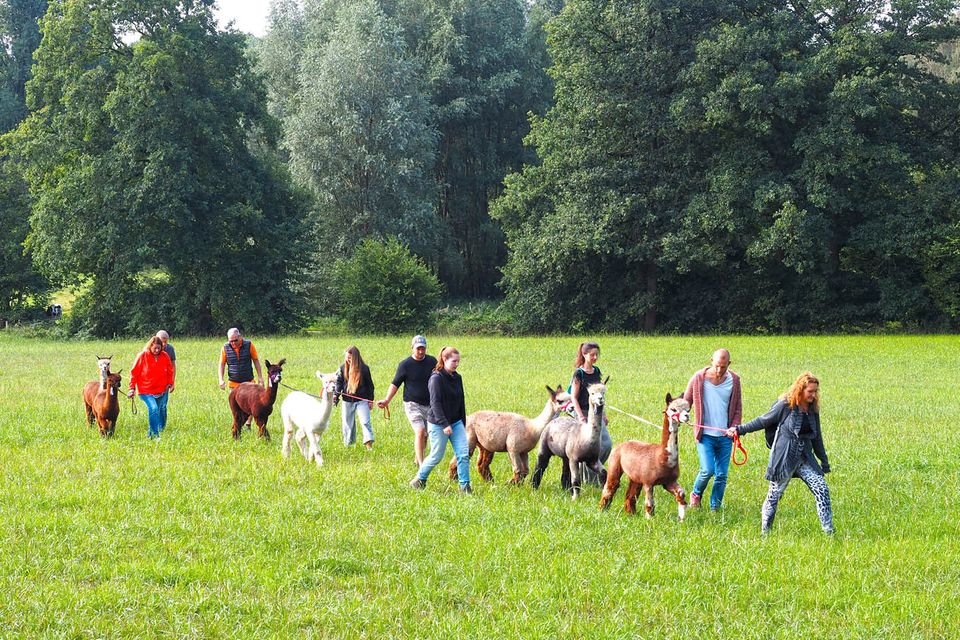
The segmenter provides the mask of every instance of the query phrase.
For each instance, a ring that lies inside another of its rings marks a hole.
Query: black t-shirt
[[[580,385],[579,392],[576,399],[578,404],[586,417],[589,407],[589,394],[588,389],[592,384],[601,383],[601,372],[599,367],[595,366],[593,373],[588,374],[581,368],[576,369],[573,376],[580,381]]]
[[[808,413],[802,412],[802,418],[801,427],[799,431],[800,436],[812,438],[813,434],[813,430]]]
[[[403,401],[426,405],[430,405],[430,399],[428,387],[428,381],[438,361],[432,356],[426,355],[420,362],[412,356],[408,357],[399,364],[395,375],[392,384],[398,388],[403,386]]]

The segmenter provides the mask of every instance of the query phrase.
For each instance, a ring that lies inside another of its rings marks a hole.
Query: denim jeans
[[[169,390],[163,393],[154,395],[150,394],[139,394],[139,396],[146,406],[148,413],[148,437],[153,438],[159,437],[160,433],[164,430],[166,422],[167,410],[167,405]]]
[[[470,465],[469,446],[465,429],[464,422],[460,420],[452,424],[452,432],[449,436],[445,434],[442,426],[428,422],[428,430],[430,446],[430,452],[418,471],[417,476],[424,483],[431,472],[443,458],[448,439],[451,443],[457,462],[457,469],[460,487],[470,484],[469,469]]]
[[[714,483],[710,498],[710,509],[717,509],[721,507],[727,479],[733,443],[732,439],[725,436],[713,436],[703,432],[701,441],[697,443],[697,451],[700,464],[700,468],[693,486],[692,493],[702,496],[711,477],[714,477]]]
[[[356,440],[356,433],[355,416],[360,420],[362,428],[363,438],[363,443],[374,442],[374,436],[371,421],[371,417],[369,404],[365,401],[349,402],[345,400],[340,403],[341,408],[342,432],[344,445],[347,446],[354,444]]]

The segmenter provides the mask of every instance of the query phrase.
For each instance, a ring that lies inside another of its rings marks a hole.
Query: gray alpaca
[[[570,490],[574,500],[578,497],[581,484],[580,464],[583,463],[600,478],[601,485],[605,482],[606,472],[601,463],[602,438],[605,394],[608,376],[603,383],[593,384],[588,388],[589,398],[589,410],[586,423],[581,425],[575,417],[561,416],[550,422],[542,437],[536,467],[531,479],[532,486],[537,489],[552,456],[560,457],[564,464],[561,474],[561,487],[565,490]]]

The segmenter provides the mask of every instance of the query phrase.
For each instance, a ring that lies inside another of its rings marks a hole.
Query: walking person
[[[693,427],[700,467],[692,488],[690,508],[698,508],[711,477],[714,481],[709,503],[712,512],[721,508],[727,480],[733,445],[732,439],[726,435],[725,430],[730,427],[739,425],[742,419],[742,398],[740,377],[730,369],[730,352],[725,349],[718,349],[713,354],[710,365],[695,373],[689,381],[683,398],[693,406],[697,423]]]
[[[430,400],[428,382],[437,364],[437,359],[426,354],[427,342],[424,336],[418,335],[413,337],[411,345],[412,355],[400,362],[385,398],[377,402],[378,408],[387,408],[401,386],[403,386],[403,408],[414,432],[414,454],[417,467],[421,466],[424,460],[427,441],[428,419]]]
[[[229,329],[227,333],[227,342],[222,346],[218,363],[218,370],[219,386],[222,391],[228,386],[232,390],[242,383],[254,380],[253,370],[255,366],[258,385],[264,387],[261,365],[256,348],[250,340],[244,339],[239,329],[234,327]],[[249,416],[245,424],[246,428],[250,428],[253,417]],[[224,380],[224,372],[225,368],[227,372],[227,384]]]
[[[363,361],[357,346],[350,346],[344,353],[344,363],[338,368],[335,392],[335,403],[342,397],[341,414],[343,439],[345,447],[354,444],[356,440],[356,418],[361,422],[364,446],[368,450],[373,449],[374,436],[371,420],[371,413],[375,390],[369,367]]]
[[[409,484],[416,489],[423,489],[430,473],[442,459],[449,439],[457,461],[457,469],[461,493],[472,493],[469,473],[470,460],[468,443],[465,426],[466,417],[463,384],[461,376],[457,371],[460,361],[460,352],[454,347],[448,346],[441,350],[436,367],[428,382],[430,405],[428,416],[428,430],[430,442],[430,452]]]
[[[176,382],[176,353],[173,345],[168,342],[170,337],[168,332],[164,330],[161,330],[156,333],[156,337],[160,339],[162,343],[164,351],[167,353],[171,360],[173,367],[174,385]]]
[[[598,343],[594,342],[582,342],[578,347],[575,363],[575,367],[572,377],[569,391],[573,400],[571,407],[574,416],[582,423],[586,423],[589,409],[589,395],[588,388],[593,384],[600,383],[602,379],[600,368],[596,366],[600,351]]]
[[[790,388],[772,407],[767,413],[743,425],[730,427],[726,432],[732,437],[735,433],[740,435],[764,429],[767,443],[770,448],[770,458],[765,477],[770,481],[768,493],[761,510],[761,531],[765,534],[771,530],[778,504],[791,478],[798,477],[804,482],[813,494],[822,529],[830,535],[834,532],[829,490],[824,476],[831,471],[823,441],[819,413],[819,381],[811,372],[805,372],[799,376]]]
[[[128,397],[132,398],[136,392],[147,407],[148,415],[148,438],[158,439],[166,424],[166,407],[169,394],[174,388],[173,366],[169,356],[163,349],[162,341],[154,335],[149,339],[131,367]]]

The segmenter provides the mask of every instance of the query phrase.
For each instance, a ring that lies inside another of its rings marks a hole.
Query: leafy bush
[[[392,238],[384,242],[368,239],[358,246],[351,258],[338,262],[336,269],[339,297],[337,304],[339,315],[355,330],[373,332],[397,332],[424,328],[430,325],[432,312],[440,300],[442,288],[436,276],[427,266],[396,239]]]

